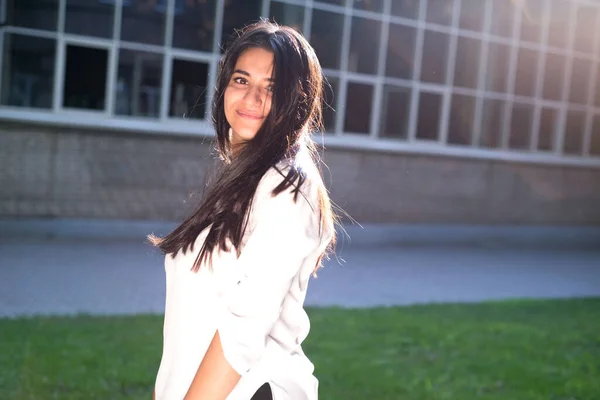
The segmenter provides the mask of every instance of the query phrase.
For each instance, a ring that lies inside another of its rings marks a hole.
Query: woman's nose
[[[263,100],[263,92],[259,86],[250,86],[245,95],[245,99],[249,104],[254,105],[258,105],[262,104]]]

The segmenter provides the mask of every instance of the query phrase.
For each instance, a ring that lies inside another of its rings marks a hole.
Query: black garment
[[[252,397],[251,400],[273,400],[272,392],[269,383],[265,383],[260,387]]]

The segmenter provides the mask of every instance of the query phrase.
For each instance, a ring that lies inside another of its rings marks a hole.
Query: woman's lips
[[[245,118],[256,120],[259,120],[263,118],[261,115],[245,111],[241,110],[236,110],[237,114],[242,117]]]

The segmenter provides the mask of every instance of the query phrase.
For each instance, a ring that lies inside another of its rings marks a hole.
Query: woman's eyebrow
[[[251,75],[250,73],[244,70],[240,69],[235,69],[233,73],[238,73],[245,76],[250,77]],[[275,81],[273,78],[269,77],[264,79],[268,81],[270,82],[274,82]]]

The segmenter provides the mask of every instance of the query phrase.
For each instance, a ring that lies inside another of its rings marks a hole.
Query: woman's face
[[[225,116],[232,129],[231,143],[236,144],[251,140],[262,125],[271,108],[273,81],[272,77],[273,65],[273,52],[260,48],[251,48],[240,54],[235,65],[233,73],[224,94],[224,104]]]

